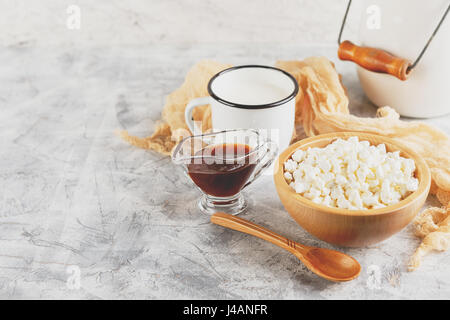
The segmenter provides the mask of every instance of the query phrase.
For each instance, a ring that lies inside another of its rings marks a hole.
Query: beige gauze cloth
[[[429,125],[415,121],[407,122],[399,119],[399,114],[393,109],[389,107],[378,108],[376,118],[362,118],[351,115],[348,108],[349,101],[344,87],[341,82],[339,75],[334,68],[334,64],[324,57],[312,57],[299,61],[277,61],[276,66],[292,74],[299,84],[299,93],[296,98],[296,135],[292,141],[298,140],[302,135],[302,130],[308,136],[333,132],[346,131],[365,132],[387,136],[414,150],[424,158],[430,168],[432,177],[431,193],[436,195],[443,206],[450,208],[450,138],[443,132]],[[231,66],[211,61],[202,61],[193,66],[181,87],[176,90],[168,96],[162,112],[162,121],[157,127],[153,135],[146,138],[140,138],[131,136],[125,131],[120,132],[121,137],[135,146],[156,151],[168,155],[179,140],[190,133],[184,120],[184,110],[187,103],[194,98],[207,96],[207,83],[214,74]],[[419,232],[425,241],[426,237],[433,238],[436,245],[427,247],[427,252],[432,249],[445,250],[450,246],[450,238],[446,232],[449,219],[442,217],[436,224],[436,229],[428,228],[429,234],[425,234]],[[211,129],[210,106],[203,106],[195,109],[193,115],[194,121],[201,121],[203,132]],[[420,258],[418,253],[411,259],[410,270],[417,268],[425,250],[421,250]],[[420,220],[426,219],[427,209],[418,218],[415,224],[418,229],[421,225]],[[447,242],[433,234],[439,229],[440,234],[446,234]],[[450,210],[445,209],[445,217],[450,216]],[[442,229],[438,224],[443,222]]]
[[[180,87],[167,96],[165,105],[162,111],[162,121],[158,123],[154,132],[151,136],[145,138],[141,138],[129,135],[127,131],[123,131],[119,132],[120,136],[131,144],[140,148],[153,150],[166,155],[170,155],[173,148],[183,137],[191,135],[185,121],[185,108],[189,101],[195,98],[208,96],[207,85],[211,77],[217,73],[232,66],[211,61],[206,60],[198,63],[191,68],[186,77],[184,82]],[[211,128],[211,113],[209,106],[201,106],[193,109],[193,117],[195,121],[201,121],[203,133]]]

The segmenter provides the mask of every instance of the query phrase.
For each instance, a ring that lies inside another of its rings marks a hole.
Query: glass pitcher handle
[[[278,152],[278,145],[272,141],[268,140],[266,143],[267,150],[266,154],[262,157],[259,164],[258,164],[254,173],[248,182],[245,184],[241,190],[245,188],[258,178],[266,168],[270,166],[272,164],[276,157]]]

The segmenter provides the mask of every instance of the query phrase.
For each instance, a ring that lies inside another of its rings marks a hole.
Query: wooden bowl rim
[[[408,206],[424,193],[428,193],[431,185],[431,175],[430,170],[423,158],[409,148],[402,145],[392,139],[379,135],[360,132],[338,132],[319,135],[303,139],[291,145],[280,154],[275,164],[275,169],[274,178],[277,188],[280,188],[279,192],[282,192],[295,199],[303,205],[309,208],[332,214],[355,216],[368,216],[388,214]],[[356,135],[360,141],[370,141],[371,138],[381,140],[385,145],[391,149],[395,150],[407,155],[407,157],[414,160],[419,181],[418,189],[404,199],[397,203],[383,208],[362,210],[353,210],[330,207],[316,203],[295,192],[288,184],[284,178],[284,163],[295,151],[301,147],[313,147],[319,142],[326,140],[333,140],[339,138],[349,138]]]

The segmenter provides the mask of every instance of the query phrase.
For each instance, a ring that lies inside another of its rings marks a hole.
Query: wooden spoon
[[[353,280],[360,274],[361,268],[360,264],[353,257],[337,251],[321,248],[306,246],[288,239],[269,230],[244,219],[221,212],[211,215],[211,222],[221,226],[249,234],[270,242],[290,252],[303,262],[306,267],[318,275],[328,280],[338,282]]]

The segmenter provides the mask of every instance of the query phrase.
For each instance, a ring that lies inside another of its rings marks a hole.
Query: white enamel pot
[[[450,17],[446,17],[443,23],[419,62],[411,72],[407,80],[402,81],[391,75],[369,71],[359,66],[357,71],[362,86],[369,99],[379,107],[388,105],[392,107],[404,117],[424,118],[435,117],[450,113]],[[382,49],[396,56],[408,59],[409,61],[414,62],[429,39],[449,4],[449,0],[434,0],[430,1],[416,0],[365,0],[362,9],[362,21],[359,33],[359,45]],[[374,24],[374,18],[380,20]]]

